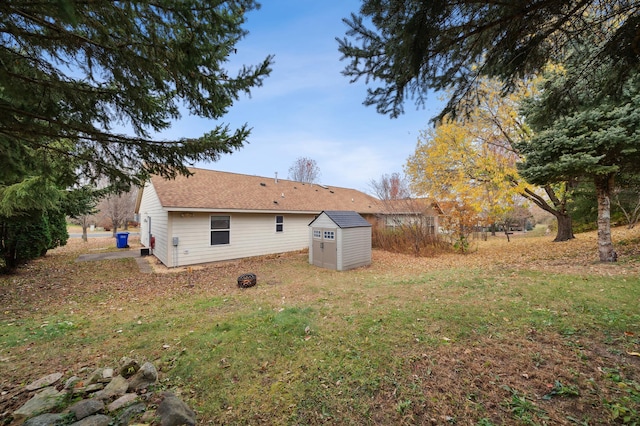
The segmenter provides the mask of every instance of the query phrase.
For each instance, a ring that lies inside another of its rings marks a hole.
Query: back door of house
[[[337,254],[336,231],[333,229],[314,228],[313,233],[313,265],[333,270],[337,269]]]

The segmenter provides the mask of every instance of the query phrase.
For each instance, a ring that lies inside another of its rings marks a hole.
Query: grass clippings
[[[595,233],[579,234],[574,241],[553,244],[550,237],[497,237],[473,243],[471,253],[424,258],[374,251],[372,266],[342,273],[309,266],[307,254],[302,252],[193,267],[142,274],[133,259],[76,263],[77,255],[116,244],[112,238],[91,238],[87,244],[78,239],[19,270],[15,275],[0,277],[0,412],[4,418],[21,403],[22,388],[31,381],[57,370],[71,375],[84,366],[114,366],[123,355],[155,362],[161,373],[160,386],[179,392],[198,413],[199,424],[344,424],[573,425],[638,424],[640,418],[640,230],[615,229],[614,240],[621,260],[615,264],[597,263]],[[236,279],[244,273],[256,273],[258,285],[248,289],[238,289]]]

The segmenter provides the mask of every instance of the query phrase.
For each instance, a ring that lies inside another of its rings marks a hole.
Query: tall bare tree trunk
[[[88,240],[88,235],[87,230],[89,226],[89,220],[90,216],[86,215],[82,215],[78,219],[82,228],[82,240],[85,242],[89,241]]]
[[[596,191],[598,210],[597,226],[598,248],[599,258],[601,262],[613,262],[617,261],[617,254],[613,246],[611,235],[610,216],[610,197],[613,191],[614,179],[614,174],[610,174],[605,176],[595,178],[594,180]]]

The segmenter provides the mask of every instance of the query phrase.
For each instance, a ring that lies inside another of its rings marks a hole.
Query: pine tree
[[[253,66],[240,66],[234,71],[226,68],[236,53],[236,43],[248,34],[242,27],[247,12],[257,8],[258,4],[251,0],[212,2],[201,0],[124,1],[114,2],[3,0],[0,4],[0,189],[0,253],[7,269],[67,240],[48,224],[59,224],[65,214],[80,215],[91,210],[98,193],[86,189],[88,185],[105,178],[109,181],[109,191],[126,191],[132,184],[139,185],[152,173],[169,178],[188,173],[187,166],[196,161],[213,160],[242,146],[250,132],[246,124],[234,130],[219,121],[241,94],[249,94],[270,72],[272,56]],[[183,113],[211,119],[213,129],[199,137],[157,141],[152,135],[168,128]],[[20,233],[27,228],[43,232]],[[21,254],[20,247],[34,247]]]
[[[217,122],[240,95],[261,84],[270,71],[272,58],[268,57],[256,66],[240,67],[235,75],[225,67],[236,52],[236,43],[248,33],[242,27],[247,12],[258,7],[255,1],[245,0],[210,2],[200,0],[160,1],[85,2],[76,0],[62,0],[54,2],[36,2],[28,0],[5,0],[0,3],[0,153],[6,173],[20,174],[25,151],[38,149],[43,157],[61,157],[80,165],[75,174],[93,179],[106,175],[113,184],[140,184],[150,173],[171,177],[179,173],[187,174],[187,163],[203,160],[215,160],[219,155],[241,147],[250,132],[246,125],[232,131],[228,126]],[[160,141],[152,138],[153,133],[167,129],[181,114],[181,105],[190,114],[211,119],[214,127],[199,138]],[[62,149],[55,145],[61,140],[72,141],[71,145]],[[122,127],[130,129],[130,134],[123,134]]]
[[[618,94],[601,98],[596,95],[599,89],[598,81],[607,80],[612,70],[611,62],[591,69],[589,84],[576,84],[570,92],[565,90],[566,81],[578,81],[574,76],[582,71],[585,62],[589,59],[592,46],[583,45],[564,62],[564,67],[553,69],[546,78],[542,95],[531,99],[523,110],[528,121],[536,132],[530,140],[522,143],[519,147],[525,158],[525,162],[519,165],[520,174],[532,184],[546,184],[580,178],[590,178],[595,186],[598,210],[598,251],[600,260],[604,262],[616,261],[617,257],[611,238],[610,223],[611,207],[615,178],[619,173],[640,173],[640,147],[638,143],[640,136],[640,73],[633,73],[627,80],[623,81]]]
[[[406,98],[423,105],[429,90],[452,90],[449,102],[439,118],[474,106],[473,96],[479,76],[497,77],[507,83],[504,89],[510,89],[520,78],[537,73],[550,61],[562,58],[567,48],[586,34],[598,36],[590,63],[611,61],[617,65],[601,87],[601,95],[614,93],[631,70],[640,68],[640,3],[635,0],[581,0],[577,1],[555,0],[531,0],[492,2],[472,0],[451,1],[447,0],[364,0],[360,12],[344,20],[348,28],[345,38],[338,39],[340,52],[348,63],[343,73],[354,81],[362,78],[370,85],[364,104],[376,106],[378,112],[395,117],[402,113]]]

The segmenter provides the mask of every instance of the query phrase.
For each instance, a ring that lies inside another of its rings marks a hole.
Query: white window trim
[[[224,246],[229,246],[231,243],[231,224],[232,218],[231,220],[231,215],[217,214],[212,214],[209,218],[209,247]],[[213,232],[228,232],[229,238],[229,242],[220,244],[211,244],[211,236]],[[211,227],[211,221],[213,217],[227,217],[229,222],[228,228],[222,229],[215,229]]]

